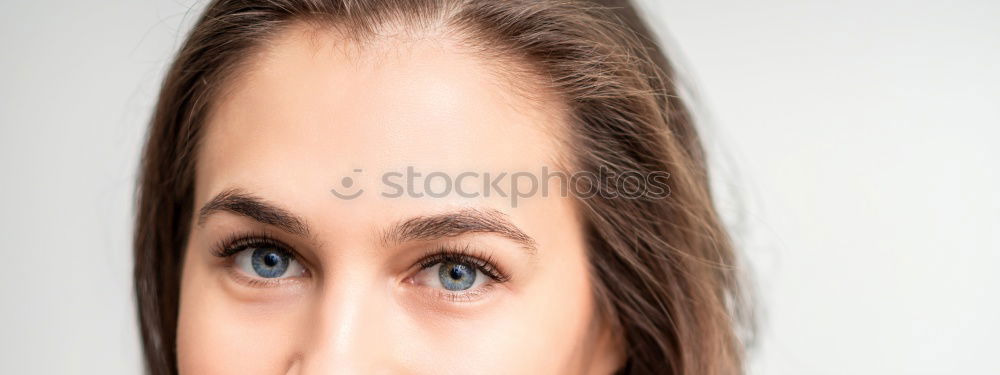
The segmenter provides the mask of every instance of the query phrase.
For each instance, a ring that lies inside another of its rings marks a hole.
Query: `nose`
[[[326,287],[324,291],[316,294],[318,299],[313,305],[314,307],[301,324],[304,340],[301,344],[300,356],[290,372],[303,375],[336,374],[350,375],[387,373],[385,367],[389,362],[388,353],[390,345],[387,308],[390,304],[388,291],[371,287],[372,283],[354,282],[347,280],[341,280],[337,284]]]

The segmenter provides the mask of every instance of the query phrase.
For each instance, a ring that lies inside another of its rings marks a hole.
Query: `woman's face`
[[[562,180],[539,175],[543,165],[553,170],[559,149],[553,137],[564,121],[555,106],[531,102],[493,70],[443,38],[388,38],[362,47],[341,43],[336,36],[294,28],[269,45],[216,103],[200,145],[196,176],[194,217],[184,262],[178,330],[178,361],[182,374],[330,374],[607,373],[620,363],[619,350],[595,310],[580,214],[572,198],[559,195]],[[512,179],[512,172],[532,172],[539,186],[530,194],[530,178]],[[512,182],[521,195],[512,200]]]

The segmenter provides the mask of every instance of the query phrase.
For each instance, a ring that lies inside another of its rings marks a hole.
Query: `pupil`
[[[272,252],[268,254],[264,257],[264,261],[265,265],[269,267],[273,267],[280,263],[280,256],[277,254]]]
[[[466,271],[464,266],[459,264],[460,265],[454,265],[449,272],[449,276],[454,280],[458,280],[462,279],[465,275]]]

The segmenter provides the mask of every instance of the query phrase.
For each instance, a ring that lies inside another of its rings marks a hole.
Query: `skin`
[[[566,121],[554,101],[543,106],[518,94],[496,71],[442,36],[388,37],[359,46],[332,33],[293,27],[274,39],[215,103],[201,142],[196,169],[195,211],[183,267],[177,350],[181,374],[506,374],[611,373],[622,361],[621,349],[595,311],[579,209],[572,198],[538,194],[518,200],[516,208],[506,196],[383,197],[382,173],[388,171],[443,171],[454,177],[461,172],[537,171],[542,165],[553,165],[562,150],[552,139]],[[263,279],[231,258],[214,254],[229,239],[244,234],[266,234],[287,246],[304,272],[279,279]],[[508,277],[501,283],[478,271],[480,286],[455,293],[434,284],[439,274],[422,268],[421,259],[441,247],[464,249],[490,261]],[[456,213],[480,215],[505,223],[527,239],[487,230],[417,238],[394,238],[402,224],[415,218],[450,217]],[[288,229],[227,208],[201,208],[227,192],[254,199],[293,217],[302,226]],[[356,199],[341,199],[330,193],[333,188],[350,193],[365,189]],[[463,180],[467,192],[481,190],[482,179]],[[349,188],[342,183],[345,176],[353,178]]]

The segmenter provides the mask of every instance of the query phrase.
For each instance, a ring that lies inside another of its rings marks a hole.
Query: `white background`
[[[755,271],[763,325],[751,365],[753,374],[1000,374],[1000,292],[1000,178],[996,164],[1000,161],[1000,3],[984,1],[827,1],[645,0],[644,5],[698,93],[718,179],[719,202]],[[130,245],[133,183],[140,144],[165,66],[204,3],[146,0],[129,2],[33,1],[6,2],[0,15],[0,189],[0,374],[100,373],[133,375],[141,370],[133,307]]]

